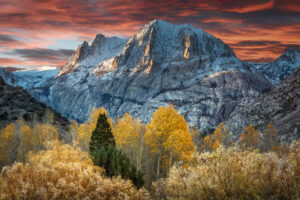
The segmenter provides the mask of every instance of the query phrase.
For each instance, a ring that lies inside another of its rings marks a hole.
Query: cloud
[[[9,35],[1,34],[0,35],[0,49],[1,47],[4,48],[2,47],[8,48],[12,48],[18,45],[24,45],[24,43],[20,41]]]
[[[40,69],[44,66],[51,67],[59,67],[63,66],[74,51],[69,49],[60,49],[56,50],[50,49],[42,49],[36,48],[38,49],[15,49],[11,51],[5,52],[4,56],[5,55],[9,57],[0,58],[0,66],[6,66],[12,67],[10,66],[19,67],[24,67]]]
[[[0,35],[0,42],[13,42],[18,41],[16,40],[10,36],[8,35]]]
[[[274,0],[272,0],[270,1],[265,3],[259,4],[254,4],[246,5],[239,7],[232,8],[230,9],[226,8],[223,10],[227,11],[241,13],[245,13],[257,11],[264,10],[268,10],[273,8],[274,6]]]
[[[19,65],[23,63],[24,62],[20,60],[15,58],[0,58],[0,66],[6,66],[15,65]]]
[[[9,72],[22,71],[26,69],[26,68],[12,67],[4,67],[5,70]]]
[[[260,40],[246,40],[231,44],[231,47],[238,50],[240,56],[245,57],[247,56],[247,58],[243,60],[250,62],[269,62],[273,61],[276,57],[289,49],[299,49],[300,51],[300,44],[291,44],[283,43],[278,41]],[[273,56],[268,56],[266,55],[275,55]],[[263,52],[261,53],[257,54],[259,53],[257,52]]]
[[[13,52],[16,60],[21,60],[27,65],[63,65],[71,51],[64,52],[61,50],[49,49],[49,46],[55,46],[56,41],[70,39],[78,40],[80,38],[92,38],[100,32],[106,35],[131,36],[139,30],[143,24],[155,19],[163,19],[173,23],[191,23],[196,27],[201,28],[228,43],[239,57],[244,60],[252,59],[259,61],[273,60],[283,52],[284,48],[283,44],[296,47],[300,44],[299,38],[300,26],[300,2],[293,0],[253,0],[249,1],[235,0],[167,0],[163,1],[155,0],[66,0],[25,0],[0,0],[0,56],[3,57],[8,51]],[[275,41],[271,44],[262,44],[258,47],[256,43],[249,43],[239,47],[237,43],[251,39],[255,41]]]
[[[61,60],[65,60],[67,59],[71,56],[74,51],[75,50],[65,49],[60,49],[56,50],[50,49],[15,49],[9,54],[14,55],[16,55],[15,54],[23,58],[30,60],[40,60],[44,61]]]

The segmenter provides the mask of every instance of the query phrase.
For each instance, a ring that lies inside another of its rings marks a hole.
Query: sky
[[[99,33],[109,36],[131,37],[146,23],[155,19],[162,19],[175,24],[191,23],[194,27],[201,28],[219,38],[229,45],[240,59],[251,62],[271,62],[283,53],[289,48],[300,49],[300,0],[158,0],[38,0],[0,0],[0,67],[35,69],[39,69],[44,66],[55,67],[62,67],[79,44],[84,40],[90,41]]]

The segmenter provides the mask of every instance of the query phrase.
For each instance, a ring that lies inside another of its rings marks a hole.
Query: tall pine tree
[[[115,142],[110,126],[108,122],[106,114],[100,114],[98,118],[97,124],[95,129],[92,133],[89,149],[95,165],[99,166],[105,169],[105,175],[109,177],[116,176],[120,176],[125,179],[130,179],[137,188],[143,187],[144,182],[143,178],[143,174],[139,171],[137,171],[134,165],[132,165],[126,155],[122,152],[116,149]]]
[[[105,113],[100,113],[98,117],[97,124],[95,129],[92,133],[89,149],[91,153],[97,148],[101,148],[103,146],[107,146],[112,145],[110,146],[115,146],[115,142],[111,129],[110,125],[109,125],[107,117]]]

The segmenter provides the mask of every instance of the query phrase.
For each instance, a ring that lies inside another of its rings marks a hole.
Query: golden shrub
[[[265,199],[300,199],[300,145],[299,141],[292,146],[288,155],[282,157],[278,157],[275,152],[261,153],[251,150],[243,150],[233,147],[226,149],[222,147],[211,153],[203,153],[195,155],[196,163],[192,166],[187,167],[175,166],[170,170],[169,176],[165,179],[161,179],[153,184],[154,193],[153,196],[157,199],[193,199],[197,200],[206,199]]]
[[[140,190],[136,190],[133,186],[130,181],[122,180],[120,177],[111,179],[105,178],[102,174],[103,170],[100,168],[93,165],[92,161],[87,153],[77,149],[75,149],[68,145],[63,145],[56,141],[49,144],[47,150],[39,152],[38,154],[30,154],[27,159],[26,163],[16,163],[10,167],[4,167],[1,173],[0,180],[0,199],[85,199],[148,199],[147,193],[144,189]]]

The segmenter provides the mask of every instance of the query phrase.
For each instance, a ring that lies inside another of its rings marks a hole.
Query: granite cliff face
[[[186,118],[192,126],[199,126],[203,127],[214,126],[228,116],[242,98],[257,96],[272,89],[273,85],[254,67],[238,59],[229,46],[218,39],[200,29],[196,29],[190,25],[175,25],[159,20],[155,20],[145,26],[126,43],[127,39],[107,38],[98,35],[90,47],[86,42],[79,47],[65,67],[61,71],[56,78],[43,87],[37,88],[31,91],[34,96],[56,109],[70,119],[75,119],[81,122],[87,119],[92,108],[102,106],[108,109],[112,117],[122,116],[126,111],[146,122],[150,120],[153,112],[159,107],[172,103]]]
[[[281,82],[281,84],[271,91],[264,96],[256,98],[251,99],[250,102],[242,102],[238,105],[233,113],[229,117],[225,122],[229,129],[236,133],[240,133],[243,128],[248,125],[251,124],[258,128],[258,129],[263,130],[268,124],[272,124],[278,130],[282,140],[287,141],[300,137],[300,67],[297,68],[287,79]]]
[[[92,44],[85,42],[78,48],[65,66],[55,78],[50,79],[40,87],[30,88],[30,93],[38,99],[60,112],[69,119],[75,119],[81,122],[87,120],[93,107],[105,107],[113,118],[117,116],[121,117],[126,112],[138,117],[144,122],[149,122],[154,111],[161,106],[165,106],[170,103],[174,104],[180,113],[184,115],[190,126],[197,126],[201,129],[214,127],[219,123],[227,119],[240,105],[261,97],[266,93],[270,91],[278,84],[278,80],[287,76],[298,62],[298,56],[294,57],[289,53],[282,59],[288,62],[278,62],[263,64],[256,64],[243,62],[236,57],[231,48],[220,40],[200,29],[196,29],[190,25],[174,25],[161,20],[154,20],[148,24],[144,25],[139,32],[129,39],[123,38],[109,38],[98,34]],[[273,76],[272,70],[278,70],[277,76]]]

